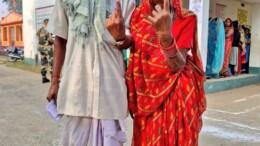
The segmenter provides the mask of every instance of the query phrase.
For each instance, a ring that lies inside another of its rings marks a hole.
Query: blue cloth
[[[250,44],[247,43],[246,46],[246,63],[250,62],[249,61],[250,49]],[[248,35],[246,35],[246,41],[248,41],[250,39]]]
[[[206,76],[209,77],[219,77],[219,72],[221,71],[224,61],[225,40],[225,32],[224,25],[223,21],[219,18],[215,18],[217,19],[211,19],[209,23],[208,45],[207,61],[206,72]]]

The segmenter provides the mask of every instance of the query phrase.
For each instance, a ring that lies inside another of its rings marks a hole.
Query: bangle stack
[[[174,40],[172,45],[169,47],[165,48],[163,47],[162,49],[164,53],[165,56],[169,58],[171,58],[176,57],[179,51],[178,50],[177,46],[175,42],[175,40]]]

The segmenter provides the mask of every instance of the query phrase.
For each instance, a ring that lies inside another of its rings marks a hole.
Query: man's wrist
[[[56,78],[52,78],[51,83],[51,85],[59,85],[60,80]]]
[[[124,41],[126,40],[126,35],[123,36],[114,40],[117,42],[122,41]]]
[[[125,43],[127,39],[127,37],[125,34],[124,38],[120,39],[117,39],[115,43],[115,46],[119,49],[121,49],[121,45],[122,47]]]
[[[53,73],[51,77],[52,77],[51,82],[53,84],[59,84],[60,80],[60,75],[59,74],[55,74]]]

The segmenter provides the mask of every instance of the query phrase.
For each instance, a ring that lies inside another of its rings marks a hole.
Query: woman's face
[[[163,7],[164,0],[149,0],[151,5],[154,7],[156,5],[161,5],[159,6]],[[172,4],[171,0],[169,0],[169,2],[173,8],[173,2]]]
[[[225,22],[225,26],[229,27],[231,24],[231,22],[228,18]]]
[[[245,31],[245,34],[249,34],[249,30],[247,28]]]

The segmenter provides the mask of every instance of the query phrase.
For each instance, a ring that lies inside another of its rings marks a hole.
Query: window
[[[7,41],[7,35],[8,35],[7,31],[7,27],[4,27],[3,30],[3,41]]]
[[[23,40],[22,36],[23,38],[22,34],[23,36],[22,30],[22,26],[16,26],[16,41],[23,41]]]
[[[11,37],[11,41],[14,42],[15,42],[15,32],[14,27],[10,27]]]

